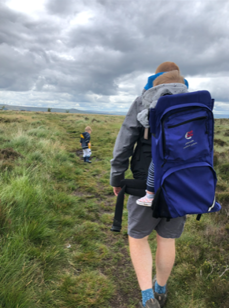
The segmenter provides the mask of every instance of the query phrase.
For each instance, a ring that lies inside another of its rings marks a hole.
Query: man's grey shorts
[[[134,238],[139,239],[149,235],[154,229],[158,234],[158,235],[164,238],[179,238],[183,232],[184,226],[187,217],[182,217],[174,218],[169,221],[166,220],[166,218],[159,218],[157,219],[152,217],[152,211],[150,207],[143,206],[136,204],[136,200],[140,198],[140,197],[130,195],[128,201],[127,205],[128,213],[128,235]]]

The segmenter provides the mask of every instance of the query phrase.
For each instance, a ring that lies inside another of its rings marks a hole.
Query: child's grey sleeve
[[[113,153],[113,158],[111,161],[110,184],[114,187],[120,187],[120,182],[124,179],[124,175],[129,166],[129,159],[133,154],[134,146],[137,141],[139,137],[140,131],[141,126],[137,119],[137,115],[139,112],[142,106],[140,97],[138,97],[131,106],[127,114],[120,130],[117,137],[114,148]]]

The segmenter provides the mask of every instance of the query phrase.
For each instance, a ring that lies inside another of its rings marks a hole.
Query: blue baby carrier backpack
[[[194,92],[163,96],[159,99],[155,108],[150,110],[149,119],[152,136],[152,154],[155,170],[154,180],[155,186],[155,197],[152,205],[153,217],[157,218],[162,217],[169,219],[183,216],[187,214],[197,214],[197,219],[200,219],[201,214],[219,211],[222,208],[215,198],[215,193],[217,178],[213,166],[213,156],[214,122],[213,111],[214,101],[208,91]]]

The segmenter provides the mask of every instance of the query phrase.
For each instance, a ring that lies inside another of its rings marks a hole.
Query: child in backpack
[[[80,140],[80,144],[83,150],[83,154],[84,162],[91,163],[91,161],[89,159],[91,155],[91,150],[90,135],[92,131],[91,127],[89,126],[88,125],[85,129],[85,132],[80,135],[81,139]]]
[[[147,108],[140,112],[137,116],[138,121],[147,129],[149,128],[148,114],[149,108],[155,108],[158,100],[161,96],[169,95],[188,92],[187,90],[188,86],[188,82],[181,76],[179,68],[175,63],[171,62],[163,62],[156,70],[155,75],[153,75],[148,78],[148,82],[145,87],[145,91],[142,98],[143,105]],[[155,193],[154,188],[154,165],[153,158],[149,167],[147,180],[146,195],[135,202],[139,205],[146,206],[150,207],[154,198]]]

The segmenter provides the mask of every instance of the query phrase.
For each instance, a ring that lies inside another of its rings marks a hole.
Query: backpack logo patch
[[[185,134],[185,138],[187,139],[191,139],[193,136],[193,130],[190,131]]]

